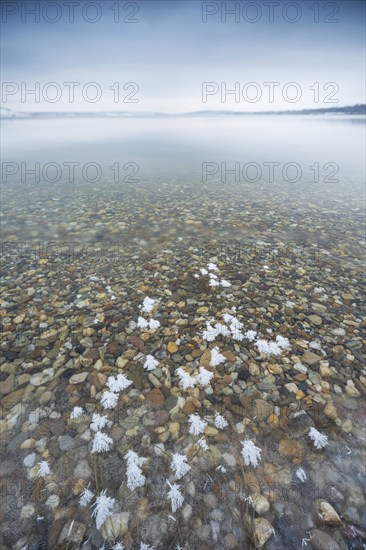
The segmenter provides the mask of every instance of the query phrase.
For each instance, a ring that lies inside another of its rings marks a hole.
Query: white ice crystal
[[[110,391],[115,392],[123,391],[125,389],[132,384],[132,381],[128,380],[128,378],[123,374],[118,374],[116,377],[110,376],[107,381],[106,384],[110,390]]]
[[[197,443],[201,449],[205,451],[209,449],[209,446],[208,446],[205,438],[203,437],[201,437],[197,442]]]
[[[203,339],[209,341],[214,341],[219,333],[216,327],[214,327],[209,323],[207,321],[206,325],[206,329],[207,330],[203,331]]]
[[[108,517],[112,515],[112,511],[115,503],[115,499],[106,496],[106,489],[96,498],[96,501],[93,506],[95,507],[91,515],[96,517],[96,525],[97,529],[101,529],[100,528]]]
[[[244,335],[240,329],[241,328],[233,327],[233,324],[231,327],[231,334],[233,339],[237,341],[241,341],[244,339]]]
[[[203,386],[207,386],[210,382],[213,377],[213,373],[202,367],[199,368],[199,373],[197,374],[196,379],[199,384]]]
[[[98,413],[94,413],[92,417],[92,420],[90,425],[90,429],[95,432],[96,432],[103,428],[108,422],[108,418],[105,416],[99,415]]]
[[[276,337],[276,341],[278,345],[282,350],[286,350],[287,351],[291,349],[291,347],[290,343],[288,339],[280,335],[277,335]]]
[[[205,268],[201,268],[200,271],[202,275],[207,275],[208,273],[208,272]]]
[[[172,458],[171,467],[174,472],[175,476],[175,479],[178,480],[184,476],[190,469],[191,471],[191,467],[190,465],[186,463],[187,459],[186,455],[178,454],[180,453],[176,453],[172,455]]]
[[[181,367],[179,367],[176,371],[176,372],[180,379],[183,389],[186,389],[190,387],[194,387],[196,382],[196,379],[188,373]]]
[[[113,444],[113,440],[106,434],[102,432],[98,431],[97,431],[94,436],[92,448],[91,453],[102,452],[108,452]]]
[[[91,502],[94,497],[94,493],[90,490],[87,488],[85,488],[81,494],[79,501],[79,503],[81,507],[85,507]]]
[[[152,319],[149,322],[149,327],[151,330],[155,330],[160,327],[160,322],[158,320]]]
[[[155,302],[155,300],[148,297],[145,297],[145,298],[142,305],[142,310],[147,313],[149,313],[153,310]]]
[[[106,409],[111,409],[115,408],[118,402],[118,398],[119,398],[118,394],[115,393],[110,391],[107,391],[102,394],[101,398],[101,402],[102,406]]]
[[[244,336],[250,341],[252,341],[256,338],[257,334],[257,332],[252,330],[248,330],[250,331],[245,332]]]
[[[83,410],[81,407],[76,406],[73,410],[70,415],[70,419],[76,419],[83,414],[84,411]]]
[[[281,349],[279,345],[277,343],[268,341],[263,339],[258,339],[254,344],[257,348],[259,352],[264,354],[268,356],[271,355],[280,355],[281,353]]]
[[[214,367],[226,361],[226,358],[219,352],[219,348],[218,347],[214,347],[211,351],[211,353],[210,366]]]
[[[142,472],[141,467],[146,461],[148,459],[138,456],[136,452],[129,450],[124,457],[127,465],[127,485],[131,491],[135,489],[135,488],[143,486],[146,480],[146,479]]]
[[[241,442],[242,446],[241,452],[244,459],[245,466],[252,465],[255,467],[257,466],[261,457],[261,449],[254,445],[253,441],[247,439]]]
[[[222,473],[226,473],[227,471],[227,470],[224,466],[220,465],[219,464],[216,468],[217,471],[221,471]]]
[[[171,502],[172,512],[175,513],[182,505],[184,501],[184,498],[180,491],[180,485],[176,484],[171,485],[169,481],[167,480],[168,486],[169,484],[170,489],[167,496],[168,498]]]
[[[216,428],[221,429],[223,429],[228,426],[228,422],[226,420],[223,416],[216,412],[215,415],[215,421],[214,421]]]
[[[210,279],[209,284],[209,286],[214,287],[219,286],[219,282],[218,281],[214,279]]]
[[[207,263],[207,269],[210,270],[218,270],[218,269],[217,265],[213,263],[209,263],[208,265]]]
[[[210,279],[214,279],[217,280],[218,278],[218,276],[217,275],[213,273],[209,273],[209,277]]]
[[[147,544],[143,543],[141,543],[140,546],[140,550],[154,550],[154,547],[151,546]]]
[[[231,314],[225,313],[224,312],[223,317],[225,323],[230,323],[234,318]]]
[[[44,461],[39,462],[39,468],[37,473],[37,477],[43,477],[52,473],[50,468],[48,462],[43,460]]]
[[[308,434],[310,438],[313,442],[315,447],[318,449],[320,449],[324,447],[328,444],[328,437],[320,432],[315,428],[311,427],[309,430]]]
[[[231,287],[231,283],[228,281],[224,279],[223,278],[220,282],[221,286],[224,287]]]
[[[221,323],[217,323],[215,326],[215,330],[216,329],[218,334],[223,336],[226,337],[230,336],[230,332],[229,328],[225,325]]]
[[[301,467],[296,470],[296,475],[300,480],[301,482],[305,482],[307,478],[305,471]]]
[[[150,354],[146,356],[146,358],[145,362],[143,366],[145,370],[150,371],[156,369],[159,364],[159,362]]]
[[[190,425],[189,432],[192,435],[199,435],[204,432],[206,425],[207,427],[207,422],[201,419],[198,414],[191,414],[189,417],[189,421]]]
[[[125,548],[123,544],[119,542],[117,543],[112,546],[112,550],[124,550]]]
[[[140,316],[139,315],[137,323],[137,327],[141,329],[144,329],[148,327],[149,323],[147,320]]]

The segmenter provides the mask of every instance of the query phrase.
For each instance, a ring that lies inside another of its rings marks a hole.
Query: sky
[[[363,1],[351,0],[334,2],[305,0],[294,2],[277,1],[203,2],[196,0],[146,0],[133,2],[102,0],[94,3],[85,0],[44,2],[2,0],[1,97],[3,107],[21,111],[112,111],[177,113],[206,110],[259,111],[333,107],[365,102],[365,5]],[[32,8],[36,10],[36,15],[29,12]]]

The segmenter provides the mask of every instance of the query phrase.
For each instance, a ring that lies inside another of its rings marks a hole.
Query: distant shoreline
[[[138,112],[134,113],[123,111],[78,112],[21,112],[2,107],[0,111],[0,118],[3,120],[34,119],[65,118],[168,118],[197,117],[199,118],[217,116],[217,117],[226,116],[320,116],[328,116],[332,115],[341,116],[366,116],[366,105],[356,105],[352,106],[314,109],[310,109],[279,111],[260,111],[256,112],[238,111],[198,111],[183,113]]]

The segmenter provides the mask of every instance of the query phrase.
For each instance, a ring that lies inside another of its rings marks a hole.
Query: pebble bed
[[[10,190],[4,193],[5,228],[2,261],[0,394],[1,398],[0,549],[145,549],[224,550],[254,549],[275,550],[364,550],[366,544],[365,481],[365,416],[366,371],[364,357],[366,323],[363,312],[361,208],[344,209],[341,195],[334,195],[330,206],[321,195],[311,203],[311,191],[299,193],[308,201],[302,210],[285,206],[279,189],[263,195],[256,189],[250,196],[216,186],[204,194],[191,184],[177,183],[173,186],[110,189],[110,195],[94,189],[66,195],[58,188],[47,194],[34,187],[28,192],[38,194],[37,208]],[[289,340],[289,348],[276,355],[261,354],[253,341],[218,334],[210,342],[203,336],[208,324],[223,323],[223,315],[234,315],[247,331],[255,331],[260,338],[272,341],[279,335]],[[98,528],[92,504],[79,505],[85,489],[114,499],[110,514]],[[103,430],[114,442],[106,452],[93,452],[92,414],[106,415],[109,421]],[[123,374],[132,383],[119,393],[115,408],[104,410],[101,400],[111,376]],[[128,486],[125,456],[131,450],[144,459],[141,469],[145,484],[132,490]],[[183,389],[177,369],[194,376],[202,367],[213,374],[209,383]],[[258,464],[244,464],[242,442],[249,439],[262,451]],[[190,469],[176,482],[171,465],[173,453],[185,454]],[[178,484],[184,501],[173,512],[167,482]],[[207,423],[201,435],[190,434],[190,416],[196,414]],[[308,434],[312,426],[327,436],[327,445],[317,449]],[[210,286],[209,264],[217,266],[211,272],[229,285]],[[156,328],[138,326],[140,316],[160,322]],[[211,366],[213,347],[225,357],[219,365]],[[150,313],[141,311],[145,297],[155,300]],[[158,363],[151,371],[143,368],[148,354]],[[221,414],[229,425],[217,428],[214,414]],[[49,464],[50,472],[40,476],[40,461]],[[81,415],[72,415],[76,406],[82,409]]]

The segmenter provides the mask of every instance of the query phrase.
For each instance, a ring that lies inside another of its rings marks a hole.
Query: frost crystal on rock
[[[208,265],[207,263],[207,269],[210,270],[217,270],[218,272],[218,268],[217,265],[213,263],[209,263]]]
[[[199,372],[199,373],[196,378],[197,382],[202,385],[205,386],[207,386],[210,382],[213,377],[213,373],[209,371],[203,367],[200,367]]]
[[[154,547],[151,546],[147,544],[143,543],[141,543],[140,546],[140,550],[154,550]]]
[[[86,507],[91,501],[94,497],[94,493],[90,490],[87,488],[85,488],[81,494],[79,501],[80,506],[82,507]]]
[[[113,444],[113,440],[106,434],[102,432],[98,431],[95,434],[92,447],[91,453],[102,452],[108,452]]]
[[[150,371],[156,369],[159,364],[159,362],[150,354],[146,356],[146,358],[145,362],[143,366],[145,370]]]
[[[207,275],[208,273],[208,271],[204,268],[200,268],[200,271],[202,275]]]
[[[308,434],[310,438],[313,442],[315,447],[318,449],[320,449],[324,447],[328,444],[328,437],[320,432],[315,428],[311,427],[309,430]]]
[[[242,448],[241,452],[244,459],[245,466],[252,465],[255,467],[257,466],[261,457],[261,449],[254,445],[253,441],[247,439],[241,442],[242,444]]]
[[[223,317],[225,323],[229,323],[234,319],[233,315],[226,313],[225,314],[224,312]]]
[[[186,389],[190,387],[194,387],[197,380],[188,373],[181,367],[179,367],[176,371],[177,374],[180,379],[183,389]]]
[[[82,415],[84,411],[83,410],[81,407],[76,406],[73,410],[70,415],[70,419],[76,419]]]
[[[219,286],[219,282],[216,280],[212,278],[211,278],[209,282],[209,286],[214,287]]]
[[[118,394],[115,393],[110,391],[107,391],[102,394],[101,398],[101,402],[102,406],[106,409],[111,409],[115,408],[118,402],[118,398],[119,398]]]
[[[289,340],[286,338],[280,335],[277,335],[276,337],[276,341],[278,345],[282,350],[287,350],[285,351],[291,350],[291,346]]]
[[[147,328],[149,325],[148,321],[143,318],[144,317],[139,316],[138,319],[137,324],[138,328],[143,329]]]
[[[149,327],[151,330],[155,330],[160,327],[160,322],[158,320],[152,319],[149,322]]]
[[[91,515],[96,517],[96,525],[97,529],[101,529],[100,528],[108,517],[113,514],[111,513],[115,503],[115,499],[106,496],[106,489],[96,498],[96,501],[93,506],[95,507]]]
[[[37,473],[37,477],[43,477],[52,473],[48,463],[47,461],[42,461],[38,463],[39,465],[39,469]]]
[[[126,376],[123,374],[119,374],[115,377],[111,376],[108,379],[106,384],[110,390],[110,391],[115,392],[123,391],[125,389],[132,384],[132,381],[128,380]]]
[[[217,329],[217,328],[212,327],[210,323],[207,322],[206,325],[206,329],[207,330],[203,331],[203,339],[207,340],[208,341],[214,341],[217,336],[219,333]]]
[[[117,543],[112,546],[112,550],[125,550],[125,548],[123,544],[119,542]]]
[[[216,329],[218,334],[223,336],[226,337],[230,336],[230,332],[229,328],[225,325],[221,323],[217,323],[215,326],[215,330]]]
[[[205,451],[209,449],[209,446],[208,446],[205,438],[203,437],[197,441],[197,443],[201,449]]]
[[[301,482],[305,482],[307,478],[305,471],[304,471],[302,467],[298,468],[296,472],[296,476],[300,479]]]
[[[156,301],[148,297],[145,297],[145,298],[142,305],[142,310],[147,313],[150,313],[154,307],[155,302]]]
[[[215,421],[214,421],[216,428],[221,429],[223,429],[228,426],[228,422],[226,420],[223,416],[216,412],[215,415]]]
[[[108,419],[106,416],[102,416],[97,413],[93,413],[92,420],[90,425],[90,429],[95,432],[96,432],[103,428],[108,423]]]
[[[222,287],[230,287],[232,286],[230,282],[224,279],[222,279],[220,283]]]
[[[226,361],[226,358],[219,352],[219,348],[218,347],[214,347],[211,351],[211,353],[210,366],[214,367]]]
[[[270,342],[266,340],[262,339],[258,339],[254,344],[257,348],[259,352],[264,354],[268,356],[273,355],[280,355],[281,353],[281,349],[279,345],[275,342]]]
[[[256,337],[257,336],[257,332],[252,330],[248,330],[244,335],[249,341],[253,341]]]
[[[198,414],[191,414],[189,417],[189,421],[190,425],[189,432],[192,435],[199,435],[204,432],[207,422],[201,419]]]
[[[135,489],[135,488],[143,486],[146,480],[146,479],[142,472],[141,467],[146,461],[147,459],[139,456],[133,451],[128,451],[124,458],[127,464],[127,485],[131,491]]]
[[[169,481],[167,479],[167,482],[170,488],[170,490],[168,493],[168,498],[171,502],[172,512],[175,513],[182,505],[184,501],[184,498],[180,491],[180,485],[176,484],[171,485]]]
[[[173,453],[171,467],[174,472],[175,476],[175,479],[178,480],[184,476],[191,468],[191,466],[186,463],[187,459],[187,457],[178,453],[175,453],[174,455]]]

